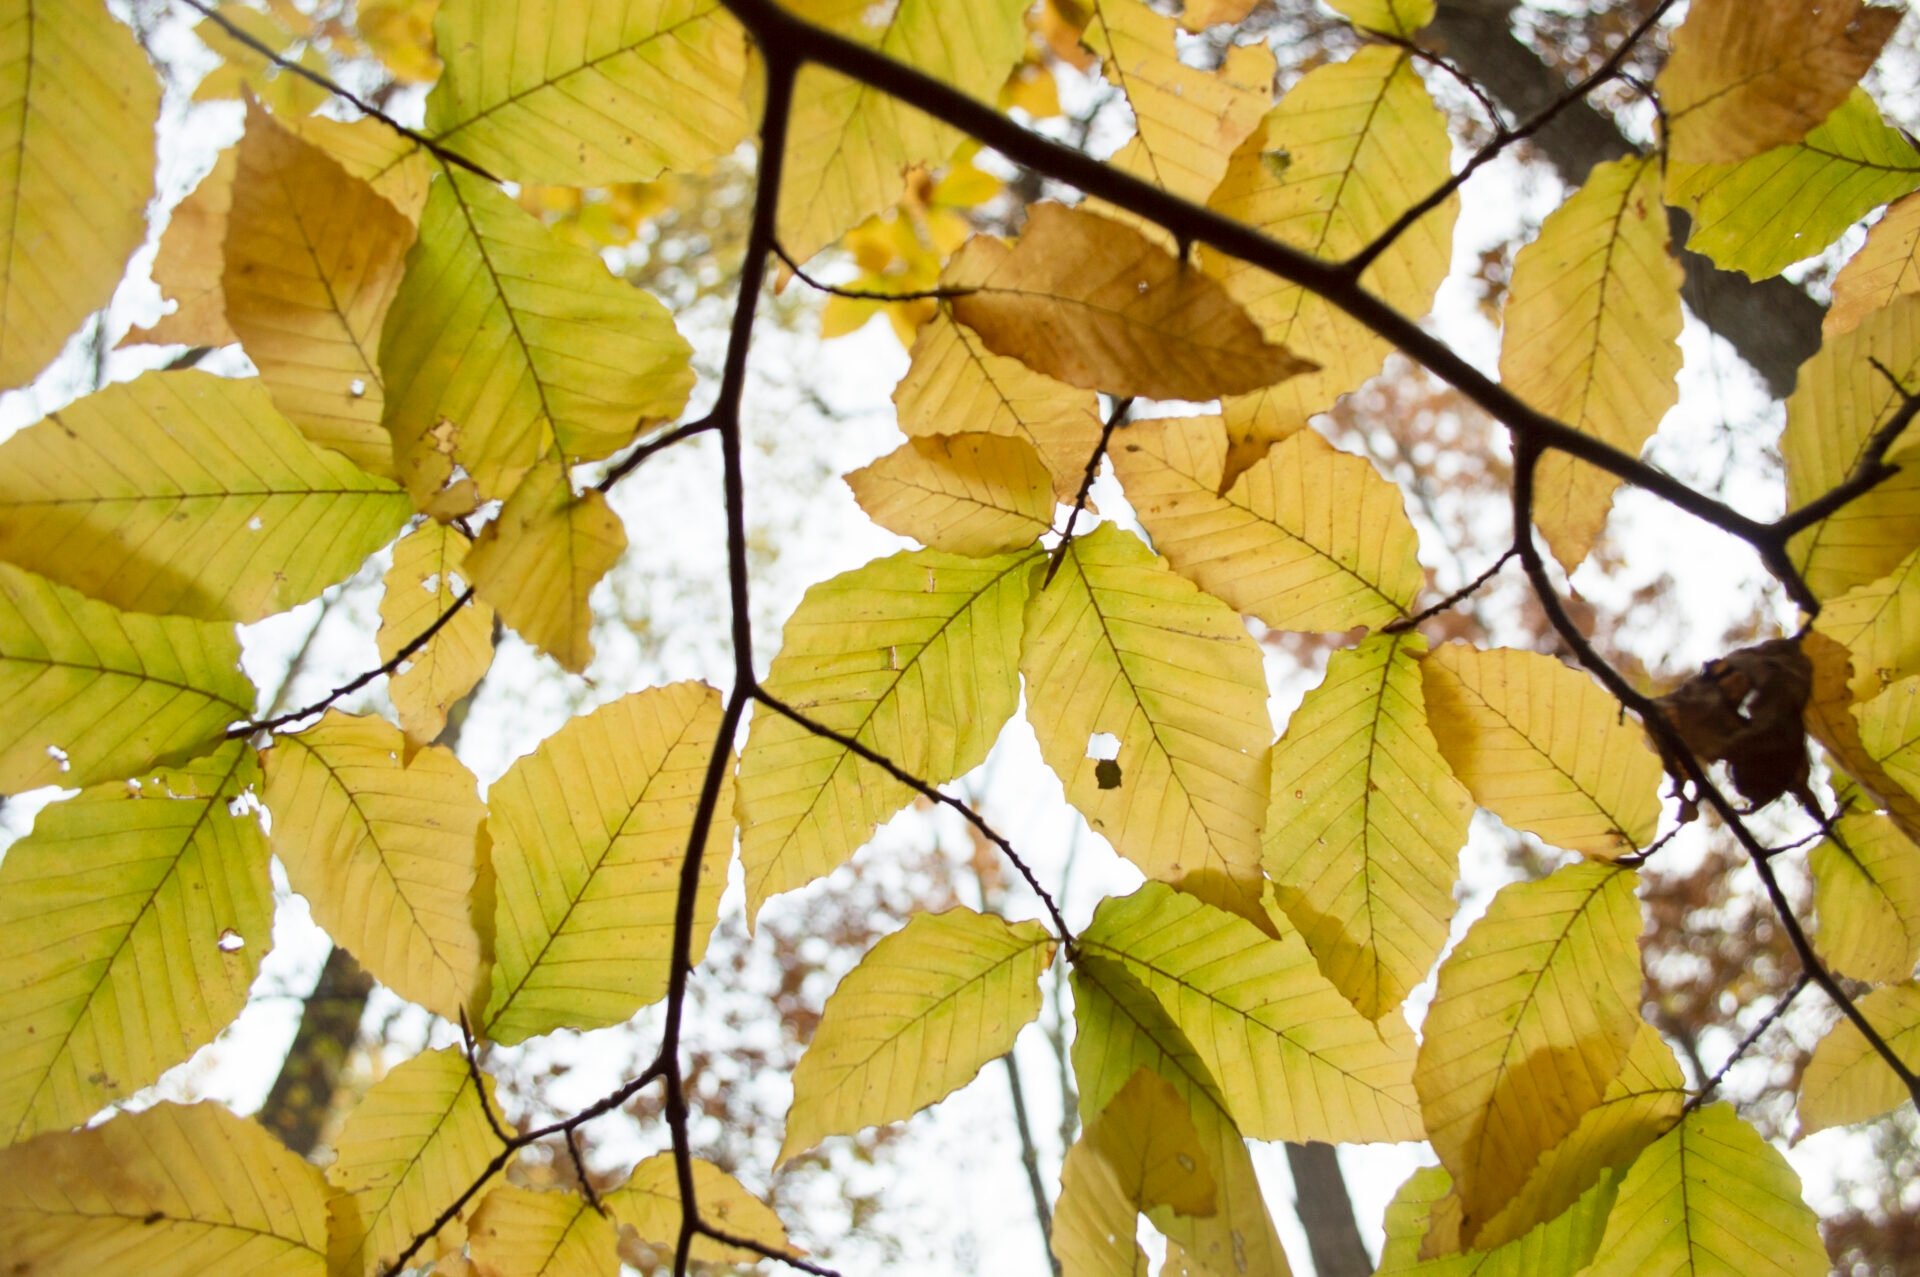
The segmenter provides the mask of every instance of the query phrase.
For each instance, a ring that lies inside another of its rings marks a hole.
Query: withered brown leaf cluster
[[[1756,809],[1786,793],[1803,789],[1809,772],[1809,756],[1802,716],[1811,691],[1813,669],[1796,638],[1781,638],[1742,648],[1711,661],[1673,691],[1655,699],[1684,744],[1700,763],[1727,762],[1734,787]],[[1689,778],[1686,765],[1656,738],[1654,742],[1676,786],[1684,786]]]

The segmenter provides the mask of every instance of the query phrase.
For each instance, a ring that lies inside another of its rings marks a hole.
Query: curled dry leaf
[[[1699,763],[1726,761],[1736,790],[1755,807],[1763,806],[1787,792],[1805,788],[1810,760],[1802,720],[1812,687],[1813,670],[1797,639],[1777,639],[1738,650],[1710,662],[1677,689],[1655,700]],[[1685,765],[1656,741],[1669,774],[1678,786],[1687,780]]]

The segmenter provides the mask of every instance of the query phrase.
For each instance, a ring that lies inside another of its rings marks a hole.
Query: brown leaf
[[[1699,763],[1727,762],[1735,788],[1756,809],[1784,794],[1805,788],[1809,763],[1803,718],[1812,688],[1813,666],[1795,638],[1773,640],[1738,650],[1710,662],[1677,689],[1655,700]],[[1677,785],[1686,781],[1686,768],[1663,748],[1663,761]]]

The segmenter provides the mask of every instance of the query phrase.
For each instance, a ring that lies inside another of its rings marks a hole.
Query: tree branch
[[[1017,1131],[1021,1145],[1021,1158],[1047,1258],[1055,1277],[1062,1277],[1062,1263],[1051,1251],[1052,1214],[1039,1168],[1037,1148],[1028,1118],[1022,1081],[1013,1051],[1009,1051],[1001,1057],[1007,1073]]]
[[[1810,974],[1804,970],[1788,991],[1777,1000],[1775,1004],[1755,1027],[1736,1047],[1730,1056],[1716,1072],[1704,1082],[1700,1091],[1689,1099],[1683,1107],[1683,1114],[1694,1112],[1705,1104],[1732,1069],[1785,1012],[1810,982]]]
[[[1103,428],[1100,439],[1088,458],[1081,483],[1059,542],[1052,552],[1042,585],[1043,589],[1051,583],[1073,542],[1076,522],[1086,508],[1091,488],[1097,477],[1101,463],[1108,450],[1113,433],[1124,421],[1134,401],[1130,396],[1115,401]]]

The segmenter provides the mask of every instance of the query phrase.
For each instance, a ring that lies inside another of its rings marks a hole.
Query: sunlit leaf
[[[175,310],[160,317],[151,327],[131,327],[121,345],[143,343],[223,346],[240,340],[227,323],[222,282],[224,244],[233,185],[238,166],[238,148],[222,149],[209,173],[172,209],[149,274],[164,296],[178,303]]]
[[[572,720],[531,754],[522,757],[489,789],[491,852],[497,899],[491,994],[483,1022],[491,1039],[510,1044],[561,1027],[589,1029],[622,1022],[667,991],[679,878],[694,815],[722,719],[719,693],[701,683],[684,682],[634,693]],[[713,925],[731,843],[731,766],[726,771],[703,856],[690,938],[692,961],[698,963]]]
[[[355,717],[331,709],[316,725],[296,734],[282,735],[265,755],[265,800],[272,813],[272,845],[294,889],[308,900],[316,921],[386,987],[452,1021],[475,1000],[483,956],[471,902],[479,864],[477,832],[485,813],[473,775],[443,746],[412,750],[398,729],[377,717]]]
[[[1436,6],[1434,0],[1327,0],[1328,5],[1364,30],[1377,31],[1409,38],[1433,20]]]
[[[271,939],[272,903],[266,838],[256,812],[232,807],[259,774],[253,750],[235,741],[179,770],[144,774],[139,785],[108,782],[42,811],[31,834],[10,846],[0,864],[0,1144],[83,1123],[106,1104],[132,1095],[213,1038],[240,1011]]]
[[[450,709],[475,686],[493,659],[493,608],[476,598],[468,603],[389,678],[388,690],[404,731],[417,743],[432,742],[444,729]],[[471,543],[455,528],[427,521],[395,543],[393,565],[385,575],[377,638],[381,660],[389,661],[453,607],[466,588],[465,561]]]
[[[1589,1277],[1636,1277],[1647,1273],[1823,1276],[1830,1270],[1815,1215],[1802,1201],[1800,1181],[1782,1154],[1736,1116],[1733,1106],[1720,1102],[1691,1114],[1637,1159],[1621,1184]]]
[[[1907,196],[1893,202],[1870,230],[1864,243],[1835,276],[1832,286],[1832,301],[1823,322],[1823,336],[1829,338],[1852,330],[1868,315],[1892,303],[1895,299],[1920,291],[1920,197]]]
[[[329,1277],[369,1277],[393,1270],[394,1262],[416,1235],[429,1229],[456,1192],[475,1181],[501,1147],[488,1124],[482,1104],[492,1104],[492,1083],[483,1073],[487,1095],[477,1092],[461,1053],[452,1048],[422,1053],[399,1065],[369,1089],[334,1141],[337,1157],[328,1167]]]
[[[1581,1195],[1568,1209],[1519,1237],[1498,1246],[1446,1253],[1434,1258],[1388,1266],[1384,1260],[1378,1272],[1384,1277],[1388,1273],[1410,1277],[1575,1277],[1595,1255],[1616,1197],[1618,1175],[1604,1170],[1601,1181]]]
[[[1672,36],[1672,53],[1655,83],[1661,97],[1668,150],[1673,160],[1685,163],[1720,163],[1744,160],[1772,147],[1799,141],[1841,104],[1873,62],[1903,16],[1901,9],[1870,6],[1859,0],[1825,0],[1813,6],[1797,0],[1692,0],[1685,21]]]
[[[1920,672],[1920,550],[1904,558],[1887,577],[1856,587],[1826,603],[1814,623],[1817,630],[1848,648],[1852,673],[1850,687],[1855,699],[1869,699],[1894,681]]]
[[[8,5],[0,21],[0,148],[9,158],[0,175],[0,366],[0,390],[21,386],[37,376],[91,312],[108,304],[129,256],[146,238],[145,208],[154,191],[155,134],[160,88],[141,46],[98,0],[41,0]]]
[[[1916,846],[1889,818],[1870,810],[1844,813],[1834,825],[1840,839],[1824,838],[1808,857],[1819,927],[1813,938],[1817,951],[1833,970],[1853,978],[1882,984],[1910,979],[1920,958],[1920,846]]]
[[[1544,413],[1636,456],[1679,396],[1682,267],[1670,253],[1657,158],[1632,157],[1595,166],[1584,186],[1544,221],[1538,238],[1518,252],[1504,316],[1501,380],[1510,390]],[[1557,558],[1570,571],[1584,559],[1605,522],[1618,478],[1556,449],[1541,456],[1536,469],[1533,516]]]
[[[291,1277],[325,1277],[327,1220],[321,1172],[283,1147],[253,1120],[238,1118],[217,1102],[186,1105],[163,1104],[72,1134],[52,1134],[0,1152],[0,1250],[14,1272],[42,1277],[85,1277],[116,1271],[174,1277],[208,1272],[269,1273]]]
[[[1447,767],[1428,725],[1418,656],[1426,647],[1420,634],[1374,635],[1355,649],[1334,653],[1321,686],[1307,694],[1275,748],[1263,859],[1280,905],[1305,939],[1328,978],[1367,1017],[1377,1019],[1399,1006],[1410,989],[1425,978],[1447,937],[1460,849],[1466,841],[1474,800]]]
[[[1842,1016],[1815,1050],[1803,1077],[1798,1108],[1801,1135],[1877,1117],[1911,1099],[1910,1092],[1850,1018]],[[1911,981],[1875,989],[1856,1002],[1861,1013],[1909,1068],[1920,1068],[1920,985]]]
[[[1813,685],[1804,717],[1810,734],[1818,740],[1833,762],[1848,774],[1886,813],[1889,819],[1911,840],[1920,841],[1920,802],[1883,771],[1861,742],[1860,725],[1852,713],[1854,701],[1848,686],[1852,674],[1847,649],[1815,630],[1802,636],[1801,647],[1813,667]]]
[[[717,0],[621,0],[584,9],[556,0],[444,0],[433,25],[445,70],[426,102],[426,129],[438,141],[501,176],[518,181],[578,186],[654,180],[664,169],[692,170],[735,147],[750,126],[745,91],[747,57],[743,31]]]
[[[1330,1143],[1420,1139],[1419,1104],[1411,1083],[1414,1048],[1411,1033],[1400,1019],[1372,1022],[1358,1014],[1320,972],[1301,938],[1290,930],[1276,941],[1250,922],[1151,881],[1129,897],[1105,901],[1081,939],[1082,949],[1119,963],[1158,1000],[1166,1015],[1183,1031],[1245,1133],[1256,1139],[1319,1140]]]
[[[1251,319],[1210,276],[1192,268],[1131,227],[1096,214],[1049,203],[1031,205],[1024,233],[1011,249],[989,236],[976,236],[957,254],[943,277],[944,286],[974,290],[952,301],[954,317],[977,332],[989,350],[1018,358],[1037,371],[1072,385],[1118,395],[1197,400],[1250,391],[1305,371],[1310,367],[1283,346],[1266,342]]]
[[[400,280],[406,252],[414,236],[413,224],[370,186],[353,177],[323,151],[283,129],[251,100],[228,214],[222,289],[227,317],[280,410],[314,442],[339,450],[370,474],[392,475],[392,443],[382,423],[384,393],[376,359],[382,324]]]
[[[927,783],[942,784],[978,766],[1019,701],[1018,663],[1024,614],[1038,550],[975,560],[928,550],[896,554],[810,588],[785,628],[782,648],[763,682],[768,691],[812,719],[853,738]],[[803,885],[837,867],[912,799],[913,790],[842,746],[764,707],[756,711],[740,764],[738,808],[749,917],[771,896]]]
[[[345,123],[325,116],[279,117],[282,127],[326,152],[352,176],[367,182],[413,223],[418,224],[428,197],[430,181],[436,166],[419,142],[370,117]]]
[[[1260,916],[1259,841],[1266,809],[1271,729],[1260,653],[1237,614],[1173,571],[1133,535],[1109,523],[1073,541],[1052,583],[1032,597],[1019,664],[1027,687],[1027,714],[1047,763],[1062,780],[1067,798],[1114,847],[1150,877],[1180,885],[1247,916]],[[1092,738],[1100,733],[1118,738],[1116,757],[1090,758]]]
[[[1186,0],[1182,8],[1180,22],[1183,29],[1196,34],[1209,26],[1226,23],[1238,23],[1247,17],[1257,5],[1258,0]]]
[[[1051,476],[1032,445],[1017,436],[967,433],[916,437],[883,458],[845,476],[863,510],[878,524],[942,552],[985,557],[1028,547],[1050,527],[1055,505]]]
[[[337,453],[310,444],[275,408],[262,384],[189,371],[148,373],[72,403],[0,445],[0,556],[118,607],[220,620],[252,621],[297,605],[346,577],[405,523],[409,504],[393,484],[364,473]]]
[[[824,1138],[906,1118],[963,1086],[987,1063],[1010,1050],[1019,1031],[1039,1013],[1041,997],[1038,981],[1053,956],[1053,939],[1040,922],[1009,923],[957,907],[941,914],[916,913],[902,930],[881,939],[828,997],[814,1038],[793,1073],[794,1096],[777,1164],[809,1149]]]
[[[540,1192],[505,1184],[491,1189],[467,1225],[472,1261],[480,1277],[615,1277],[621,1266],[616,1252],[617,1234],[614,1222],[594,1209],[581,1194],[569,1192]]]
[[[574,495],[565,466],[549,457],[528,473],[507,499],[498,518],[485,527],[466,556],[466,575],[477,597],[493,606],[507,625],[574,674],[583,671],[593,658],[589,594],[625,552],[628,543],[624,525],[597,489]]]
[[[359,36],[401,83],[429,83],[441,76],[443,66],[435,52],[432,19],[442,0],[366,0],[356,5],[355,22]]]
[[[1792,263],[1821,252],[1868,211],[1920,188],[1920,155],[1899,131],[1886,124],[1865,90],[1858,89],[1802,141],[1777,147],[1735,164],[1668,164],[1665,199],[1691,212],[1695,223],[1686,248],[1706,255],[1724,269],[1741,271],[1756,279],[1770,278]]]
[[[1278,629],[1333,632],[1405,616],[1425,579],[1416,555],[1418,543],[1399,490],[1362,458],[1339,452],[1311,431],[1289,438],[1252,463],[1220,494],[1230,455],[1227,432],[1218,416],[1148,420],[1130,426],[1117,436],[1109,452],[1135,512],[1174,567],[1220,599]]]
[[[1638,940],[1643,923],[1634,892],[1636,874],[1603,864],[1580,861],[1541,880],[1504,887],[1440,968],[1438,990],[1424,1023],[1415,1077],[1431,1144],[1455,1178],[1464,1206],[1465,1236],[1496,1213],[1520,1190],[1538,1159],[1573,1132],[1586,1112],[1599,1104],[1624,1062],[1637,1029],[1642,978]]]
[[[1651,840],[1659,817],[1661,766],[1637,724],[1622,721],[1618,703],[1588,675],[1544,654],[1508,649],[1481,650],[1453,642],[1432,651],[1422,662],[1428,719],[1443,756],[1477,801],[1514,828],[1534,834],[1552,845],[1606,860],[1625,855]]]
[[[1426,1166],[1416,1169],[1401,1185],[1385,1209],[1383,1219],[1383,1238],[1377,1272],[1381,1274],[1397,1273],[1413,1267],[1420,1262],[1422,1248],[1435,1222],[1434,1213],[1443,1203],[1458,1201],[1449,1196],[1453,1179],[1442,1166]]]
[[[134,775],[162,756],[187,756],[214,747],[230,723],[246,719],[253,709],[255,690],[239,668],[240,649],[231,626],[124,612],[5,564],[0,564],[0,705],[0,792],[13,793],[47,784],[81,786]]]
[[[622,1188],[603,1195],[603,1202],[620,1222],[631,1227],[644,1240],[671,1256],[678,1242],[682,1221],[682,1201],[673,1154],[663,1152],[639,1162]],[[695,1197],[701,1219],[730,1235],[756,1241],[777,1252],[798,1253],[787,1240],[784,1227],[775,1212],[730,1175],[705,1160],[692,1159]],[[757,1252],[697,1235],[692,1244],[692,1258],[709,1263],[750,1263],[759,1258]]]

